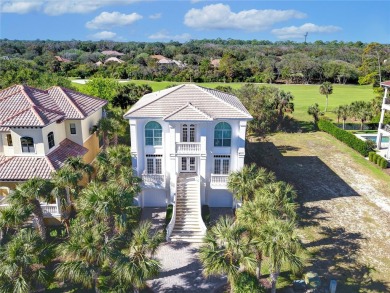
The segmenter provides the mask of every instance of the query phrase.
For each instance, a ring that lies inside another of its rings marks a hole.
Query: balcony
[[[199,142],[177,142],[176,145],[176,154],[183,155],[197,155],[201,154],[201,143]]]
[[[165,188],[165,175],[161,174],[143,174],[142,177],[142,179],[144,187],[151,188]]]
[[[58,204],[41,203],[41,206],[43,213],[44,218],[57,217],[58,219],[61,215],[60,206],[59,208]],[[4,202],[3,200],[0,204],[0,209],[3,208],[5,208],[9,206],[9,204]]]
[[[228,174],[211,174],[210,187],[214,189],[227,189]]]

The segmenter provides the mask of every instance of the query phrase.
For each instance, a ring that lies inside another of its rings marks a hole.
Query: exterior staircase
[[[175,224],[173,228],[172,233],[169,238],[170,241],[197,242],[203,242],[203,237],[205,236],[206,228],[203,222],[201,215],[200,192],[200,188],[199,177],[195,174],[190,173],[188,174],[180,174],[177,178],[176,208]]]

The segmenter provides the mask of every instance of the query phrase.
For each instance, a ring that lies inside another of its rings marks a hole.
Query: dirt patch
[[[322,276],[324,283],[329,284],[329,279],[338,279],[341,292],[390,292],[390,176],[373,166],[358,154],[325,133],[318,132],[313,133],[277,134],[269,138],[269,142],[257,142],[253,141],[248,144],[247,156],[248,162],[253,161],[274,171],[279,179],[286,181],[294,185],[299,194],[300,212],[302,218],[300,232],[308,249],[313,255],[306,270],[314,270]]]

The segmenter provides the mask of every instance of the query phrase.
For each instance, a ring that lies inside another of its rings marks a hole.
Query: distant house
[[[98,137],[91,131],[102,117],[102,108],[106,105],[107,101],[64,88],[55,86],[44,91],[23,85],[15,85],[0,91],[0,198],[5,195],[19,183],[35,177],[50,179],[52,172],[62,167],[66,159],[71,156],[82,156],[86,163],[90,163],[100,151]]]
[[[185,64],[183,62],[165,57],[162,55],[151,55],[150,58],[156,59],[158,64],[163,65],[175,65],[181,68],[184,68],[185,66]]]
[[[378,150],[379,150],[388,161],[390,160],[390,140],[389,142],[390,134],[390,124],[384,124],[384,120],[386,112],[389,113],[390,111],[390,97],[389,99],[390,91],[389,93],[390,85],[390,81],[386,81],[381,83],[381,86],[383,86],[385,91],[384,92],[384,97],[383,95],[381,114],[379,124],[376,142]],[[384,141],[383,137],[387,137],[387,142]]]
[[[64,58],[60,56],[54,56],[57,61],[67,63],[71,62],[71,60]]]
[[[141,194],[137,197],[138,204],[143,207],[164,207],[170,204],[174,204],[174,212],[172,220],[167,230],[167,235],[171,240],[175,238],[183,240],[196,241],[203,237],[205,229],[201,216],[201,205],[207,205],[214,207],[234,207],[236,203],[227,187],[227,179],[230,173],[240,169],[244,166],[245,146],[245,135],[247,122],[253,118],[236,96],[191,84],[185,84],[145,95],[125,114],[124,118],[129,119],[131,140],[132,164],[135,174],[143,179],[144,187]]]
[[[111,57],[107,59],[104,61],[104,64],[106,64],[110,62],[123,63],[124,63],[124,61],[119,59],[116,57]]]
[[[125,55],[126,54],[116,51],[110,50],[107,50],[100,52],[104,55],[108,56],[112,56],[116,57]]]
[[[211,63],[211,64],[214,68],[218,68],[220,64],[221,59],[212,59],[210,63]]]

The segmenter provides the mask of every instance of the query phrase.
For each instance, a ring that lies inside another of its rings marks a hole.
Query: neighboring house
[[[106,50],[101,52],[103,55],[110,56],[114,56],[115,58],[115,56],[119,57],[117,56],[122,56],[126,54],[117,51],[111,50]]]
[[[123,63],[125,62],[121,60],[116,57],[111,57],[107,59],[104,61],[104,64],[106,64],[110,62]]]
[[[107,101],[79,93],[75,91],[55,86],[44,91],[23,85],[15,85],[0,91],[0,198],[5,195],[19,183],[34,177],[50,179],[52,172],[60,168],[68,156],[83,156],[84,162],[89,163],[95,158],[99,151],[99,142],[97,136],[91,131],[102,117],[102,107],[106,105]]]
[[[60,62],[67,63],[71,62],[71,60],[64,58],[60,56],[54,56],[57,61]]]
[[[124,116],[130,124],[132,162],[135,175],[142,177],[144,185],[142,193],[137,198],[139,205],[143,207],[164,207],[170,204],[174,204],[173,222],[168,226],[168,237],[173,240],[177,237],[184,241],[189,234],[199,240],[204,236],[205,227],[201,218],[201,205],[208,205],[212,207],[234,207],[235,203],[232,195],[227,188],[227,179],[230,172],[241,169],[244,165],[245,147],[245,136],[247,123],[252,117],[236,96],[191,84],[185,84],[148,94],[142,97]]]
[[[388,124],[383,124],[386,111],[390,111],[390,97],[389,99],[390,93],[389,91],[390,87],[390,81],[386,81],[381,83],[381,86],[385,87],[384,88],[384,93],[382,105],[381,115],[379,123],[377,138],[376,142],[378,150],[382,153],[384,157],[388,160],[390,159],[390,141],[389,141],[385,143],[382,141],[382,137],[390,137],[390,125]]]
[[[210,63],[211,63],[211,64],[214,68],[218,68],[220,65],[220,63],[221,59],[212,59]]]
[[[185,64],[183,62],[172,59],[167,58],[162,55],[151,55],[150,57],[157,60],[157,64],[164,65],[175,65],[181,68],[184,68],[185,66]]]

